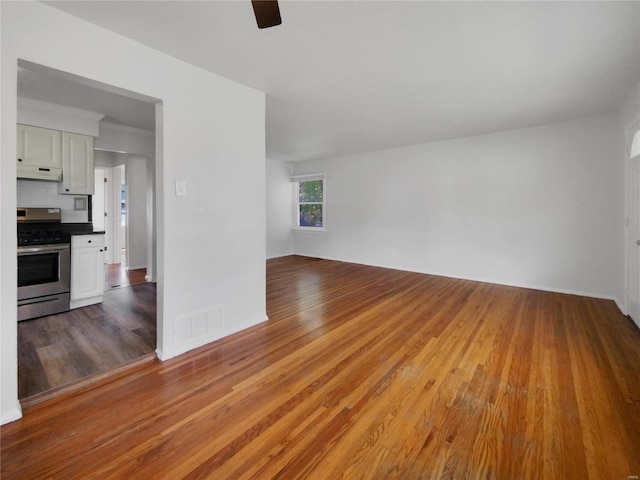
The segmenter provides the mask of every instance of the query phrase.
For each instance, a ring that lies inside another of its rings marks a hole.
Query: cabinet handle
[[[103,249],[100,249],[100,252],[103,252]]]
[[[22,162],[23,161],[22,158],[18,158],[18,162]]]
[[[69,192],[69,189],[67,188],[66,187],[65,191]]]
[[[92,240],[88,240],[88,243],[92,243]]]

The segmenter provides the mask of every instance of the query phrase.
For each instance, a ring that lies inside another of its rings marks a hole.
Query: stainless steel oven
[[[60,210],[56,208],[47,209],[18,209],[18,246],[17,250],[18,276],[18,321],[61,312],[69,310],[70,274],[70,234],[61,230],[60,219]]]
[[[56,244],[28,247],[18,247],[18,321],[39,316],[65,311],[69,309],[70,274],[70,244]]]

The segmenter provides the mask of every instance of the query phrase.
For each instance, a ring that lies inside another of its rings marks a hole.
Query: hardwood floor
[[[156,287],[153,283],[106,291],[103,303],[76,309],[59,314],[18,322],[18,358],[19,398],[23,399],[64,386],[123,365],[155,351],[156,345]]]
[[[2,427],[2,479],[87,478],[168,479],[191,478],[238,479],[242,478],[505,479],[627,479],[640,474],[640,333],[611,301],[543,292],[301,257],[287,257],[267,262],[267,309],[271,320],[166,362],[147,363],[133,373],[25,410],[23,419]]]
[[[126,264],[126,257],[123,252],[121,263],[115,264],[105,264],[105,277],[104,290],[106,291],[111,289],[142,284],[147,282],[146,275],[146,268],[128,270],[125,266]]]

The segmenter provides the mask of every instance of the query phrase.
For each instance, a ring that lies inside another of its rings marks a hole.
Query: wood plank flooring
[[[267,309],[271,320],[166,362],[152,362],[128,375],[26,410],[22,419],[2,427],[2,479],[121,479],[232,479],[357,478],[386,479],[628,479],[640,473],[640,333],[611,301],[536,291],[301,257],[287,257],[267,262]]]
[[[24,399],[117,367],[154,352],[156,347],[156,287],[152,282],[143,285],[106,291],[103,303],[80,308],[59,314],[18,322],[18,358],[19,398]]]
[[[111,289],[142,284],[147,282],[146,277],[146,268],[128,270],[121,264],[105,264],[105,277],[104,290],[106,291]]]

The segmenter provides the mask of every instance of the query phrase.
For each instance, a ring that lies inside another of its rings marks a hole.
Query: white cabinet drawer
[[[95,235],[72,235],[72,248],[84,248],[93,247],[104,248],[104,234],[97,234]]]

